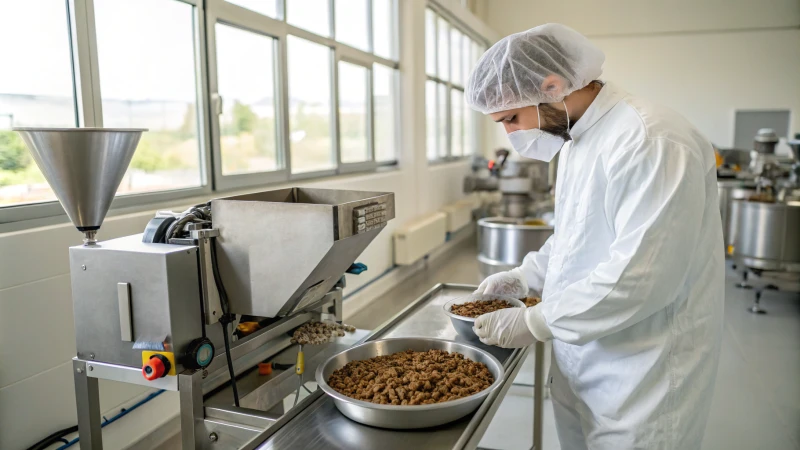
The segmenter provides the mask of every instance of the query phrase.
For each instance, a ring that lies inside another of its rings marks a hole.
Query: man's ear
[[[556,98],[561,98],[566,87],[566,81],[561,77],[555,74],[551,74],[544,79],[540,87],[541,91],[551,97]]]

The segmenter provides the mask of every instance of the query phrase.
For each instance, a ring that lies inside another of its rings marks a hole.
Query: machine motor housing
[[[143,243],[140,234],[101,242],[92,246],[76,246],[70,248],[70,264],[77,352],[78,358],[135,367],[142,367],[142,349],[134,349],[134,343],[159,344],[162,339],[165,344],[165,351],[174,353],[177,364],[175,370],[179,373],[185,369],[180,362],[190,343],[203,335],[197,246]]]

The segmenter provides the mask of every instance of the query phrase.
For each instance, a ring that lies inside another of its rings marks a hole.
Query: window
[[[143,134],[128,170],[119,187],[118,194],[138,193],[201,186],[199,134],[197,112],[197,86],[195,77],[193,7],[187,4],[170,0],[94,0],[94,4],[103,119],[103,126],[113,128],[145,128],[149,131]],[[149,23],[148,33],[141,33],[141,23]]]
[[[220,118],[220,146],[223,175],[274,171],[280,167],[277,153],[275,80],[274,73],[274,55],[275,39],[219,23],[215,26],[218,72],[218,90],[223,106]]]
[[[61,0],[0,1],[0,42],[15,43],[4,48],[7,60],[27,61],[11,70],[0,70],[0,223],[63,214],[58,205],[17,206],[56,200],[18,134],[9,129],[22,126],[147,128],[118,191],[117,207],[205,194],[216,191],[365,170],[396,163],[399,113],[397,42],[397,0],[230,0],[201,2],[197,0],[86,0],[93,14],[83,14],[83,4]]]
[[[291,25],[295,26],[325,37],[330,36],[330,21],[329,0],[286,0],[287,16],[287,22]]]
[[[9,45],[3,45],[3,57],[6,62],[18,61],[12,68],[0,69],[0,207],[15,204],[22,204],[55,200],[54,195],[30,156],[26,146],[18,134],[9,129],[13,127],[35,126],[76,127],[77,121],[70,56],[69,33],[67,11],[64,0],[37,0],[20,2],[0,2],[0,41]]]
[[[297,173],[318,171],[334,168],[336,163],[331,136],[331,104],[330,67],[331,53],[329,48],[294,36],[288,36],[289,116],[292,163],[292,172]]]
[[[398,107],[396,93],[397,78],[396,70],[380,64],[373,64],[373,94],[374,134],[374,146],[375,160],[381,162],[393,161],[396,157],[395,150],[397,140],[396,125]]]
[[[482,52],[482,45],[470,37],[469,31],[438,13],[429,7],[426,11],[426,72],[429,78],[426,85],[427,143],[428,160],[443,160],[474,155],[477,151],[476,113],[467,107],[464,98],[464,87],[468,79],[472,68]]]
[[[369,0],[336,0],[336,9],[338,13],[335,18],[336,22],[335,28],[336,40],[343,43],[365,51],[369,51],[368,20],[368,6]]]
[[[341,163],[354,163],[367,161],[370,154],[368,132],[368,98],[369,74],[367,68],[340,60],[338,73],[339,85],[339,139],[341,151]]]
[[[372,26],[373,36],[373,50],[375,54],[383,58],[390,59],[396,59],[395,39],[397,32],[393,17],[397,16],[394,10],[394,0],[372,0],[372,4],[373,22]]]

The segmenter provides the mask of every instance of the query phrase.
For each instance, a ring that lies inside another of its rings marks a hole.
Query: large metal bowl
[[[449,317],[454,328],[459,335],[470,340],[479,340],[473,329],[475,318],[467,317],[458,315],[451,312],[452,306],[473,301],[482,301],[503,300],[507,301],[516,307],[526,307],[524,302],[516,298],[508,296],[495,294],[483,295],[477,295],[474,294],[453,299],[445,303],[443,306],[444,313]]]
[[[438,426],[458,419],[476,410],[485,398],[502,384],[504,373],[503,365],[493,356],[486,351],[467,344],[432,338],[395,338],[368,342],[348,349],[333,356],[319,366],[316,372],[316,381],[323,391],[333,398],[335,404],[339,411],[347,417],[362,424],[391,429],[412,429]],[[494,383],[486,389],[470,396],[451,401],[427,405],[383,405],[354,399],[339,393],[327,384],[327,380],[334,371],[343,367],[349,362],[368,359],[376,356],[387,355],[407,350],[425,351],[436,349],[463,354],[468,359],[485,364],[494,378]]]

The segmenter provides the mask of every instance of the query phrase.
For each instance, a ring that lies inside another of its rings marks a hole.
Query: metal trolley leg
[[[544,363],[545,343],[537,341],[534,347],[535,354],[534,365],[534,410],[533,433],[533,448],[536,450],[542,450],[543,401],[544,385]]]
[[[205,443],[210,439],[215,440],[205,433],[202,382],[202,371],[197,371],[193,373],[189,372],[178,374],[179,397],[181,414],[181,440],[183,449],[195,449],[202,448]]]
[[[99,450],[103,448],[102,439],[100,402],[99,397],[98,378],[87,377],[87,371],[86,362],[78,359],[73,360],[73,370],[80,442],[80,447],[84,449]]]

